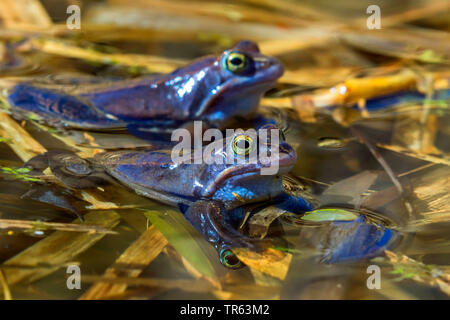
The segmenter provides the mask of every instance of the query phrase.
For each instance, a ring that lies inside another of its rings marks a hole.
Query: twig
[[[396,176],[388,164],[381,155],[376,149],[375,147],[365,135],[358,130],[353,127],[351,129],[353,133],[361,142],[365,144],[374,157],[376,159],[386,172],[397,189],[400,194],[403,195],[404,191],[403,187],[402,186],[398,180]]]
[[[383,143],[376,143],[377,147],[383,148],[392,151],[403,154],[408,156],[434,163],[435,164],[443,164],[449,166],[450,164],[450,159],[438,157],[422,153],[416,152],[406,148],[400,146],[381,144]]]
[[[397,175],[399,176],[397,177],[401,177],[420,171],[426,169],[435,165],[437,164],[435,163],[430,163],[419,167],[405,172]]]
[[[5,262],[2,266],[9,265],[37,265],[44,261],[52,261],[58,264],[62,264],[70,260],[75,256],[86,250],[106,235],[103,233],[90,234],[78,233],[68,233],[65,231],[57,231],[46,238],[41,240],[35,244]],[[27,161],[32,157],[42,153],[47,150],[29,135],[20,125],[4,113],[0,112],[0,128],[5,137],[10,139],[9,144],[16,153],[23,161]],[[16,270],[6,270],[5,275],[8,284],[11,285],[26,280],[33,281],[44,277],[59,269],[58,267],[46,269]],[[112,229],[119,223],[120,217],[117,213],[111,211],[107,212],[93,212],[89,213],[84,216],[85,220],[88,224],[96,225],[100,227]],[[92,204],[95,206],[99,204],[100,200]]]
[[[12,300],[12,296],[8,285],[7,283],[4,275],[3,270],[0,269],[0,283],[2,284],[3,290],[4,299],[7,300]]]
[[[84,275],[80,278],[82,282],[100,282],[119,285],[132,286],[136,286],[159,287],[173,289],[179,289],[190,292],[205,292],[209,291],[214,288],[208,281],[200,279],[191,280],[177,279],[178,280],[170,279],[139,278],[115,277],[110,277],[90,275]]]
[[[97,226],[81,224],[65,223],[46,222],[40,221],[32,221],[12,219],[0,219],[0,229],[7,229],[12,228],[25,229],[48,230],[57,230],[66,231],[83,232],[96,233],[113,234],[117,234],[117,232]]]

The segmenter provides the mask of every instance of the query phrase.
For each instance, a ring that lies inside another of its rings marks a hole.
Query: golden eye
[[[253,140],[250,136],[246,135],[238,135],[233,139],[232,144],[232,148],[234,153],[241,156],[248,155],[252,149],[253,147]]]
[[[242,72],[246,68],[248,59],[247,56],[242,53],[238,52],[230,52],[225,58],[225,68],[234,73],[238,73]]]

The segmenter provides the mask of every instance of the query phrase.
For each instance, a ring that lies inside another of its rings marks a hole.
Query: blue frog
[[[239,132],[230,138],[216,141],[203,148],[201,156],[195,152],[189,154],[180,161],[174,161],[170,151],[128,151],[122,150],[103,153],[91,159],[83,159],[68,151],[51,151],[31,159],[25,166],[42,172],[49,166],[54,175],[67,186],[73,188],[95,188],[101,181],[94,168],[100,168],[112,177],[141,195],[180,208],[189,222],[217,249],[221,262],[230,267],[240,266],[239,261],[231,251],[232,247],[245,247],[253,249],[260,249],[270,245],[270,241],[253,239],[238,232],[230,221],[230,212],[245,205],[262,202],[272,202],[281,207],[289,207],[290,212],[301,213],[313,209],[311,203],[303,198],[289,195],[283,191],[282,175],[290,171],[296,162],[297,154],[290,145],[284,142],[273,142],[268,139],[265,143],[245,132]],[[272,174],[263,174],[262,169],[277,168]],[[258,148],[254,159],[249,158],[257,144]],[[272,156],[262,158],[262,154]]]
[[[47,124],[58,127],[89,129],[102,129],[127,128],[133,133],[140,136],[139,131],[145,128],[152,128],[152,132],[166,132],[171,128],[178,128],[194,120],[201,120],[212,127],[223,129],[237,117],[250,118],[255,113],[262,95],[274,85],[284,70],[280,60],[261,54],[257,45],[250,41],[241,41],[232,48],[217,56],[205,56],[169,74],[130,80],[123,80],[104,83],[88,83],[68,89],[56,88],[30,83],[20,83],[11,88],[8,97],[13,113],[20,115],[30,113]]]

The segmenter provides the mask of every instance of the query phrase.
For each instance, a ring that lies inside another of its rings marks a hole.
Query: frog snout
[[[294,165],[297,159],[297,155],[295,151],[288,143],[283,142],[279,144],[279,160],[280,166],[289,166]]]

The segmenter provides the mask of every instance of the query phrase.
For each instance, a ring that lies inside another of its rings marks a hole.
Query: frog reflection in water
[[[258,143],[259,154],[270,152],[274,153],[274,148],[278,148],[278,156],[267,157],[271,161],[261,161],[259,156],[256,161],[237,161],[248,156],[248,151],[256,147],[256,140],[248,134],[237,134],[230,140],[221,140],[214,142],[215,148],[210,156],[222,158],[224,161],[208,161],[206,152],[201,163],[195,163],[195,156],[190,157],[194,160],[181,163],[172,161],[170,152],[156,151],[116,151],[99,154],[93,159],[85,160],[67,151],[51,151],[30,160],[25,166],[43,171],[49,166],[55,176],[68,186],[73,188],[96,187],[98,182],[94,167],[100,168],[139,194],[167,204],[178,206],[184,214],[186,219],[217,249],[221,262],[228,266],[238,266],[239,262],[229,249],[235,247],[247,247],[253,249],[259,249],[269,245],[269,241],[252,239],[238,232],[230,223],[228,213],[232,210],[249,203],[273,200],[277,204],[290,207],[291,211],[301,213],[311,209],[310,203],[300,197],[291,197],[284,193],[281,175],[290,171],[297,159],[296,152],[285,142],[275,144],[269,143]],[[262,175],[260,170],[270,166],[278,166],[278,174]],[[228,152],[232,153],[233,162],[227,161]],[[224,141],[231,141],[230,149]]]
[[[128,127],[131,132],[137,135],[143,135],[144,128],[156,133],[188,124],[191,120],[201,120],[212,127],[225,128],[234,117],[251,117],[258,106],[261,96],[274,85],[283,72],[283,67],[278,59],[261,54],[257,45],[250,41],[241,41],[234,47],[218,56],[209,56],[201,58],[169,74],[132,80],[115,81],[102,84],[88,83],[69,89],[59,86],[53,88],[43,85],[28,83],[19,84],[12,88],[8,97],[13,113],[20,115],[30,111],[43,121],[53,126],[89,129],[107,129]]]

